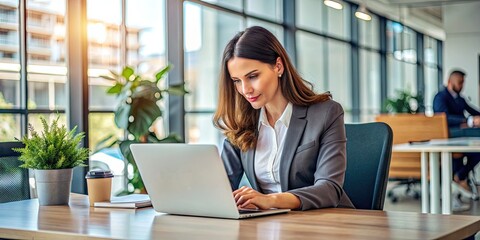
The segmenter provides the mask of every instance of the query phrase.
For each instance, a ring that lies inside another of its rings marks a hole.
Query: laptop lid
[[[211,217],[230,218],[236,219],[245,217],[240,215],[232,194],[232,190],[216,145],[169,144],[132,144],[130,147],[151,200],[155,211],[173,214]],[[250,211],[244,215],[249,217],[253,216],[285,212],[289,209],[280,210],[257,211]]]

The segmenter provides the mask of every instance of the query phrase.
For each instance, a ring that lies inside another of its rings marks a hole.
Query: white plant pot
[[[67,169],[43,170],[35,169],[36,187],[40,206],[57,205],[68,205],[70,196],[73,168]]]

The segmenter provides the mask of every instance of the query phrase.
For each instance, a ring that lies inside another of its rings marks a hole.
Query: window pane
[[[15,141],[15,138],[20,138],[21,130],[21,119],[19,114],[0,114],[0,142]],[[4,106],[0,98],[0,108],[4,108]]]
[[[124,171],[125,167],[125,162],[121,153],[118,147],[113,147],[111,148],[106,148],[92,154],[89,159],[90,161],[90,169],[98,169],[109,170],[113,172],[114,176],[112,184],[112,193],[115,195],[125,190],[126,190],[126,183]],[[116,136],[117,138],[122,139],[123,137],[123,131],[119,129],[115,126],[113,113],[90,113],[89,116],[89,126],[89,143],[92,149],[94,149],[100,141],[110,135]]]
[[[416,63],[417,59],[416,52],[417,47],[416,44],[416,32],[411,29],[407,28],[404,28],[403,37],[403,60],[408,62],[415,63]]]
[[[381,102],[380,95],[380,53],[368,51],[360,49],[360,54],[360,103],[361,101],[360,110],[360,122],[367,122],[374,121],[376,115],[380,113]]]
[[[0,106],[0,108],[6,107],[11,108],[20,108],[20,76],[19,72],[20,68],[19,57],[19,43],[18,20],[18,1],[10,0],[0,0],[0,64],[0,102],[5,101],[9,106]]]
[[[264,0],[260,1],[256,0],[246,0],[246,14],[250,14],[264,18],[280,22],[282,22],[283,14],[283,1],[281,0]]]
[[[327,33],[330,35],[339,37],[343,39],[349,40],[350,38],[350,5],[348,4],[343,4],[344,8],[341,10],[334,9],[329,7],[325,8],[327,9],[328,24]]]
[[[223,136],[220,131],[213,126],[212,122],[213,114],[186,114],[185,121],[186,119],[186,143],[196,143],[215,144],[220,147],[221,147]]]
[[[240,11],[243,9],[242,4],[242,0],[203,0],[201,1],[207,2],[220,6],[228,8],[235,10]]]
[[[397,59],[402,59],[402,38],[401,38],[403,30],[403,25],[399,23],[390,21],[387,21],[387,52],[389,53],[393,53],[393,56]]]
[[[284,33],[283,28],[281,25],[273,24],[267,22],[261,21],[251,18],[247,18],[247,27],[255,26],[259,26],[263,27],[273,33],[283,46],[284,42]]]
[[[441,86],[438,85],[438,72],[437,68],[425,67],[425,94],[424,98],[425,110],[426,113],[433,113],[433,99],[435,95],[441,87]]]
[[[123,130],[117,128],[114,121],[114,113],[89,113],[89,122],[92,124],[89,124],[89,145],[93,147],[97,146],[100,141],[110,135],[116,136],[117,138],[122,139],[123,137]]]
[[[0,80],[0,109],[3,108],[11,109],[12,108],[19,108],[20,96],[20,88],[19,73],[11,73],[0,71],[0,75],[2,76]],[[17,79],[11,79],[15,77]]]
[[[426,36],[424,38],[424,52],[425,62],[434,66],[437,64],[437,55],[438,47],[437,40],[433,38]]]
[[[372,14],[372,20],[370,21],[358,21],[359,27],[359,40],[360,44],[364,46],[369,47],[376,49],[380,49],[379,38],[379,20],[377,16]]]
[[[303,28],[334,36],[348,40],[350,37],[350,4],[346,3],[343,3],[343,9],[336,9],[325,6],[322,1],[312,0],[303,0],[301,1],[296,1],[296,25]]]
[[[387,85],[388,98],[398,98],[398,91],[408,91],[408,92],[417,95],[417,89],[416,70],[417,68],[415,64],[407,63],[394,59],[391,55],[387,55],[387,70],[388,74]]]
[[[28,120],[29,124],[31,124],[37,133],[43,132],[43,127],[40,118],[41,117],[45,118],[47,121],[47,123],[51,124],[53,120],[57,119],[57,117],[59,117],[59,121],[58,122],[59,126],[63,126],[61,125],[67,126],[66,121],[66,115],[64,114],[60,114],[54,113],[52,114],[29,114],[28,116]],[[75,126],[71,126],[70,129],[74,127]],[[30,132],[27,133],[30,135]]]
[[[66,62],[65,25],[65,16],[66,0],[61,0],[41,1],[27,0],[27,54],[28,61],[27,74],[29,93],[29,106],[33,108],[42,109],[65,109],[66,105],[66,91],[65,86],[67,73]]]
[[[350,45],[345,43],[331,40],[327,41],[328,47],[328,75],[327,90],[331,92],[334,100],[338,102],[342,105],[345,112],[345,121],[350,123],[351,119],[351,112],[352,108],[351,101],[351,70],[350,63],[351,49]]]
[[[300,1],[296,1],[296,25],[303,28],[312,30],[322,32],[327,28],[326,23],[326,7],[323,3],[323,1],[313,0],[302,0]]]
[[[311,34],[299,31],[297,33],[297,53],[298,69],[303,78],[308,81],[312,83],[316,92],[323,92],[328,91],[327,86],[325,79],[327,78],[325,68],[326,56],[324,53],[326,50],[326,43],[323,37],[321,37]]]
[[[90,90],[89,101],[91,105],[91,109],[111,110],[115,108],[116,102],[111,100],[114,98],[101,91],[113,85],[113,83],[99,77],[101,75],[106,75],[111,71],[120,72],[124,64],[120,54],[121,42],[120,30],[121,18],[121,0],[105,0],[101,1],[87,0],[87,18],[88,24],[87,28],[88,34],[88,73]],[[108,14],[105,14],[105,9],[108,9]]]
[[[126,2],[126,12],[127,42],[127,65],[136,67],[138,71],[150,77],[156,72],[161,69],[166,65],[165,54],[165,6],[165,1],[163,0],[154,1],[148,0],[130,0]],[[138,12],[142,12],[142,17],[138,17]],[[155,19],[155,21],[145,21],[145,19]]]
[[[185,20],[184,22],[185,26],[185,82],[190,93],[185,96],[185,108],[187,111],[192,110],[209,110],[213,111],[217,105],[218,83],[219,69],[221,61],[221,55],[226,44],[237,32],[243,30],[242,18],[237,16],[221,12],[195,4],[185,2],[184,6]]]

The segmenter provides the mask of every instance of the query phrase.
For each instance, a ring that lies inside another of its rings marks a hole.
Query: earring
[[[278,77],[281,78],[282,74],[279,74]]]

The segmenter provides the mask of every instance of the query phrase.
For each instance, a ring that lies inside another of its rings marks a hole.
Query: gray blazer
[[[280,159],[280,180],[282,192],[288,192],[297,196],[301,202],[300,210],[333,207],[354,207],[350,200],[342,188],[344,181],[346,166],[346,141],[343,110],[340,104],[332,100],[329,100],[306,107],[294,105],[291,119],[285,140],[283,152]],[[251,149],[245,152],[241,151],[225,139],[223,147],[222,156],[229,179],[233,189],[237,189],[243,175],[245,173],[250,183],[255,190],[262,192],[256,179],[254,171],[254,157],[255,149]]]

